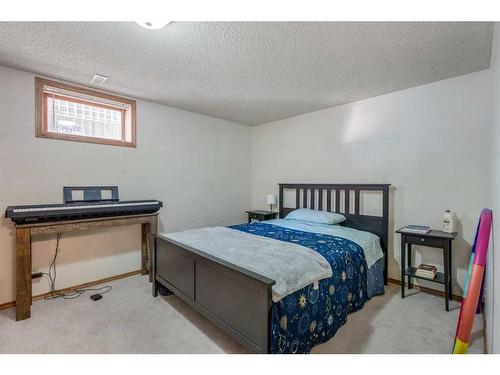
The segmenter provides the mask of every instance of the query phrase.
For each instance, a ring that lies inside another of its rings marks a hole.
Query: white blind
[[[98,104],[106,105],[114,107],[120,109],[131,109],[129,104],[105,98],[89,95],[82,93],[78,92],[50,86],[45,84],[43,87],[43,92],[46,93],[68,97],[68,99],[72,98],[79,99]]]

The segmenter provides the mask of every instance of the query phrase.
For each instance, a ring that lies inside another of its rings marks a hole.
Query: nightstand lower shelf
[[[417,268],[415,267],[408,267],[405,272],[405,276],[409,276],[413,278],[424,280],[437,283],[444,284],[445,284],[445,277],[444,273],[440,272],[436,272],[436,277],[433,279],[428,278],[420,276],[417,276],[416,273]]]

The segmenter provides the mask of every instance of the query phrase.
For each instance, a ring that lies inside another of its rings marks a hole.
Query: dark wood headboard
[[[381,246],[384,253],[384,283],[387,284],[388,253],[389,197],[389,190],[390,184],[313,184],[291,183],[281,183],[279,186],[279,217],[283,218],[290,212],[297,208],[312,208],[318,210],[339,213],[343,214],[346,218],[345,222],[341,224],[355,229],[366,231],[373,233],[380,237],[381,241]],[[382,216],[376,216],[361,214],[360,197],[362,191],[373,191],[382,193]],[[295,192],[295,207],[284,207],[284,198],[285,190]],[[343,195],[343,200],[341,203],[341,195]]]

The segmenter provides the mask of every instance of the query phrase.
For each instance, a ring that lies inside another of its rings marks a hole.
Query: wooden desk
[[[158,213],[151,214],[107,217],[88,219],[51,222],[38,223],[18,225],[15,226],[16,236],[16,320],[18,321],[30,318],[31,314],[32,292],[31,240],[31,236],[39,234],[45,234],[70,232],[96,229],[122,225],[141,224],[141,274],[145,275],[149,273],[149,279],[151,282],[153,276],[150,271],[150,253],[152,246],[152,242],[157,232],[157,221]]]

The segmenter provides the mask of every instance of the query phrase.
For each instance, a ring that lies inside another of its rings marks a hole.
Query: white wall
[[[491,148],[491,201],[494,215],[493,228],[493,246],[489,249],[486,275],[487,279],[486,286],[487,343],[489,353],[500,353],[500,255],[494,253],[499,251],[500,247],[500,198],[499,194],[500,186],[500,157],[499,153],[500,145],[500,32],[500,23],[495,23],[492,51],[491,65],[493,89]]]
[[[34,75],[26,72],[0,67],[0,213],[9,205],[62,202],[62,187],[69,185],[119,185],[121,199],[160,199],[165,205],[160,214],[160,231],[166,231],[220,224],[232,224],[246,220],[244,212],[250,205],[250,128],[245,126],[144,101],[137,101],[137,149],[35,138],[34,109]],[[92,232],[63,235],[58,266],[57,287],[64,287],[140,269],[140,226],[132,226],[127,228],[116,228]],[[0,224],[0,304],[14,300],[14,270],[15,260],[13,226],[9,220],[1,219]],[[55,244],[54,236],[38,236],[33,239],[33,268],[46,271],[52,257]],[[47,292],[47,280],[33,282],[33,294]]]
[[[490,71],[481,71],[476,73],[429,84],[254,127],[252,131],[252,208],[264,208],[266,193],[277,193],[277,184],[281,182],[370,183],[390,183],[395,187],[391,194],[392,216],[392,231],[408,223],[427,224],[439,229],[445,208],[456,212],[459,220],[459,236],[454,245],[453,259],[455,272],[453,292],[460,295],[476,224],[481,208],[488,205],[490,114]],[[389,277],[399,279],[399,236],[390,244]],[[442,251],[417,247],[418,261],[442,264]]]

